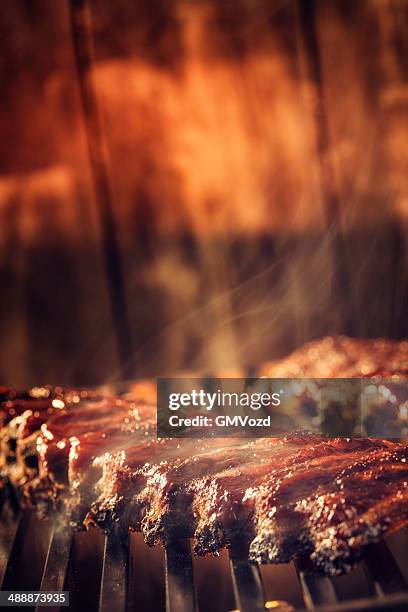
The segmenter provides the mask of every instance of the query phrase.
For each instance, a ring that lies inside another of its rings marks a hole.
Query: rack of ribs
[[[4,482],[12,485],[22,505],[34,507],[42,517],[54,516],[79,528],[97,526],[108,532],[112,527],[142,531],[148,544],[166,544],[179,538],[192,537],[196,554],[217,553],[221,548],[245,540],[251,560],[262,563],[286,562],[299,555],[308,555],[318,571],[333,575],[348,571],[360,557],[363,547],[408,523],[408,447],[406,442],[376,438],[330,438],[315,434],[295,434],[274,438],[245,439],[241,438],[161,439],[156,437],[156,409],[154,404],[137,398],[134,393],[120,397],[101,393],[45,388],[19,395],[6,389],[0,389],[1,413],[1,474]],[[386,341],[360,341],[343,338],[326,338],[303,347],[287,358],[263,367],[262,374],[274,377],[337,377],[384,376],[398,379],[408,374],[408,343]]]

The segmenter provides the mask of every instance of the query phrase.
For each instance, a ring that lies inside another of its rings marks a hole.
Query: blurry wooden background
[[[119,240],[131,350],[126,376],[155,375],[199,367],[208,371],[245,365],[282,355],[304,341],[328,333],[404,338],[408,334],[406,225],[408,221],[408,0],[190,0],[90,0],[96,61],[92,72],[108,147],[113,212]],[[101,245],[101,225],[89,162],[67,0],[3,0],[0,18],[0,280],[0,383],[21,386],[37,383],[96,384],[122,377],[110,305],[111,297]]]

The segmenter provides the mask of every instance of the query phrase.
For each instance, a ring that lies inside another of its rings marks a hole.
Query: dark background
[[[44,383],[97,384],[126,377],[149,376],[195,369],[211,372],[245,366],[285,354],[303,342],[329,333],[406,338],[408,179],[408,2],[404,0],[296,0],[172,1],[90,0],[95,56],[91,71],[76,62],[68,0],[3,0],[0,18],[0,280],[0,380],[2,384],[24,386]],[[90,165],[79,78],[82,72],[95,90],[108,155],[102,170],[110,176],[106,200],[114,225],[101,214],[100,188]]]

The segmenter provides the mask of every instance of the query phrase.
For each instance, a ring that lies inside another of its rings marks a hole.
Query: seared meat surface
[[[119,522],[124,529],[141,530],[148,544],[166,543],[180,537],[193,537],[197,554],[215,553],[221,548],[243,539],[248,541],[250,557],[255,562],[286,562],[300,554],[308,555],[319,570],[332,575],[346,571],[358,560],[363,546],[408,523],[408,447],[406,443],[375,438],[328,438],[313,434],[264,439],[157,439],[155,405],[131,396],[119,398],[98,393],[45,388],[20,395],[0,387],[1,475],[13,483],[23,503],[35,507],[41,515],[56,514],[76,526],[97,525],[106,530]],[[304,347],[285,360],[265,366],[262,374],[274,377],[406,376],[408,369],[408,344],[383,341],[357,341],[344,338],[328,338]]]
[[[97,401],[102,399],[102,395],[94,391],[87,391],[65,390],[59,387],[55,388],[47,387],[35,387],[29,391],[20,393],[6,388],[0,388],[0,464],[3,476],[12,476],[13,480],[24,478],[26,471],[31,474],[31,467],[35,473],[38,469],[38,461],[36,443],[39,432],[43,424],[62,412],[71,411],[77,408],[79,413],[82,409],[85,402]]]
[[[350,569],[357,559],[361,551],[361,546],[377,539],[386,532],[408,522],[408,449],[406,445],[377,440],[361,439],[336,439],[328,441],[317,441],[303,450],[290,466],[279,469],[264,481],[255,495],[256,519],[256,537],[251,541],[250,558],[259,562],[286,562],[299,553],[310,554],[315,565],[324,572],[334,574]]]
[[[348,570],[358,559],[362,546],[381,537],[384,533],[408,523],[408,448],[405,444],[373,439],[328,439],[320,436],[300,435],[282,438],[246,440],[206,440],[197,448],[197,440],[183,440],[183,457],[177,456],[176,446],[159,445],[152,454],[153,464],[145,465],[144,448],[139,461],[135,452],[130,462],[119,457],[105,457],[105,477],[100,480],[99,498],[93,505],[86,521],[109,528],[110,521],[120,521],[134,529],[142,530],[148,544],[164,544],[181,537],[193,537],[197,554],[214,552],[243,538],[250,542],[250,559],[259,562],[287,562],[298,554],[308,554],[319,569],[326,573],[335,574]]]

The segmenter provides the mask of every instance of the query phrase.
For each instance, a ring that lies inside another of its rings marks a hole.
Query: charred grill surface
[[[141,530],[149,544],[168,544],[179,538],[193,537],[197,554],[215,553],[221,548],[247,540],[251,560],[263,563],[286,562],[298,555],[308,555],[316,568],[324,573],[333,575],[349,570],[359,558],[363,546],[408,523],[408,449],[406,443],[364,438],[327,438],[316,435],[295,435],[270,439],[165,440],[155,438],[156,406],[134,398],[106,396],[98,393],[46,388],[19,394],[0,387],[1,476],[13,484],[23,505],[34,506],[43,517],[54,513],[77,527],[97,525],[106,530],[114,528]],[[344,338],[329,338],[306,346],[285,360],[266,366],[262,374],[277,377],[405,376],[408,370],[408,345],[404,343],[357,341]]]

